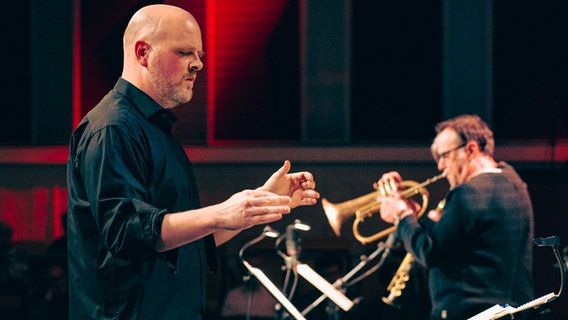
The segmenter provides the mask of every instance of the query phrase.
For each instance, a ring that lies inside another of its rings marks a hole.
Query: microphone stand
[[[356,266],[344,276],[333,283],[334,288],[342,289],[347,288],[359,282],[380,268],[384,263],[393,246],[395,240],[394,235],[385,242],[379,242],[375,251],[367,257],[362,259],[357,266]],[[353,277],[371,261],[374,259],[381,254],[381,258],[378,263],[362,275],[350,282],[347,282]],[[322,294],[322,295],[302,311],[302,315],[305,315],[316,307],[327,298],[327,294]]]
[[[354,303],[345,296],[345,295],[317,273],[310,266],[299,261],[299,257],[301,250],[300,244],[301,240],[297,233],[297,230],[308,231],[312,228],[298,220],[295,220],[294,224],[288,225],[285,236],[280,236],[276,242],[276,252],[285,260],[287,272],[283,290],[287,295],[288,299],[292,299],[298,279],[298,275],[300,275],[337,305],[345,311],[350,310]],[[279,250],[279,243],[286,237],[286,247],[287,255]],[[287,291],[288,285],[289,277],[292,272],[294,278],[291,289]],[[280,320],[282,316],[280,308],[278,313],[276,319]]]
[[[251,246],[261,241],[267,237],[278,237],[279,233],[268,226],[266,226],[260,236],[251,240],[243,245],[239,252],[239,257],[244,266],[246,267],[250,274],[256,278],[269,292],[279,303],[282,306],[297,320],[306,320],[305,318],[273,283],[260,269],[254,267],[243,258],[244,251]]]
[[[540,247],[544,246],[548,246],[552,248],[560,270],[560,287],[558,292],[556,295],[558,298],[561,294],[566,281],[565,277],[567,270],[566,264],[564,263],[558,248],[560,244],[560,238],[556,236],[552,236],[547,238],[537,238],[533,240],[533,243]]]
[[[298,231],[310,231],[311,227],[297,219],[293,223],[287,226],[285,234],[278,237],[275,243],[275,249],[278,255],[284,259],[285,263],[286,273],[283,285],[282,291],[289,301],[291,300],[295,292],[298,281],[298,274],[297,270],[298,260],[301,250],[300,239]],[[276,305],[276,313],[275,320],[281,320],[287,317],[280,305]],[[286,247],[287,255],[280,251],[279,247],[284,238],[286,243]],[[291,285],[290,282],[290,277],[293,277]]]

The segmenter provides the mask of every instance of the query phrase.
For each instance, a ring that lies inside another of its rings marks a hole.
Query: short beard
[[[155,90],[159,95],[160,99],[160,103],[164,108],[169,109],[173,108],[186,103],[190,101],[192,97],[192,90],[184,90],[180,84],[173,81],[164,71],[164,69],[158,55],[157,55],[153,65],[154,67],[149,69],[150,77],[150,81]]]

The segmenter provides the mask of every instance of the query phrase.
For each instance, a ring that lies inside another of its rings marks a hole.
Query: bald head
[[[173,32],[189,25],[193,29],[200,33],[198,24],[194,17],[188,12],[178,7],[169,5],[159,4],[142,7],[134,14],[128,24],[123,37],[123,46],[125,58],[134,55],[133,49],[135,42],[141,40],[150,42],[150,43],[162,40],[174,35]]]
[[[144,7],[137,11],[131,19],[125,31],[123,40],[124,58],[122,77],[143,91],[165,108],[171,108],[189,101],[192,96],[193,83],[196,79],[197,73],[203,66],[201,59],[203,55],[201,33],[199,26],[195,18],[188,12],[176,6],[158,4]]]

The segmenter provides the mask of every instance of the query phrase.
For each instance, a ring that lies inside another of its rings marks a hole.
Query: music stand
[[[377,248],[371,255],[359,262],[354,268],[341,278],[337,280],[331,285],[335,290],[352,286],[365,278],[380,268],[383,264],[390,252],[395,242],[395,237],[389,237],[389,238],[386,242],[382,241],[378,243]],[[304,316],[316,307],[329,296],[324,293],[301,312]],[[371,261],[380,255],[381,257],[378,263],[364,273],[353,280],[350,280],[361,271]]]
[[[239,257],[244,266],[246,267],[250,274],[256,278],[269,292],[288,312],[293,317],[298,320],[306,320],[305,318],[265,274],[259,269],[251,265],[243,258],[244,252],[247,248],[259,242],[267,237],[271,237],[274,238],[279,236],[279,233],[267,225],[260,236],[251,240],[243,245],[239,252]]]
[[[469,320],[486,320],[509,319],[535,319],[538,315],[548,311],[552,303],[558,299],[562,292],[565,282],[566,266],[563,262],[558,247],[560,243],[560,239],[555,236],[545,238],[537,238],[533,240],[533,243],[540,247],[546,246],[551,247],[553,251],[560,268],[560,287],[557,295],[553,292],[547,294],[517,307],[513,307],[508,305],[496,305],[468,319]]]

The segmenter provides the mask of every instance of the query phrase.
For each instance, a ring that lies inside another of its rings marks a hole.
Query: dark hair
[[[461,115],[456,117],[455,117],[439,123],[435,126],[436,133],[439,133],[445,129],[449,128],[455,131],[464,143],[469,141],[473,141],[477,142],[482,152],[492,157],[493,157],[495,144],[494,143],[494,138],[492,130],[489,127],[478,115]]]

